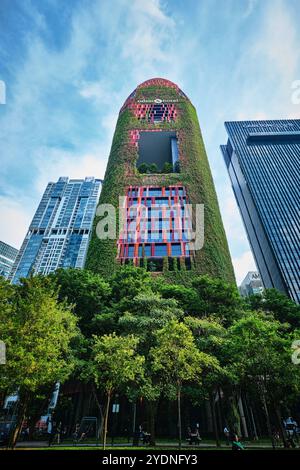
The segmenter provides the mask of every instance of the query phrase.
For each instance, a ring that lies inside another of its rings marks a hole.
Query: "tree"
[[[142,353],[147,356],[151,347],[154,345],[155,339],[155,333],[169,322],[169,321],[181,318],[183,315],[183,311],[178,308],[178,302],[174,299],[164,299],[158,294],[148,291],[150,292],[141,293],[134,298],[134,303],[130,312],[125,312],[121,318],[120,316],[119,324],[124,332],[136,334],[140,339],[139,347]]]
[[[152,286],[152,276],[142,268],[138,268],[128,265],[126,265],[121,267],[112,277],[110,280],[110,284],[112,289],[112,296],[111,301],[113,307],[120,313],[131,310],[135,304],[135,297],[141,293],[151,292]]]
[[[91,371],[96,383],[99,387],[103,388],[107,396],[107,400],[105,413],[103,437],[103,446],[105,450],[107,435],[109,409],[111,399],[113,392],[121,390],[131,382],[137,382],[143,375],[144,357],[136,353],[136,351],[139,340],[132,335],[121,337],[114,333],[109,335],[105,335],[101,337],[94,336],[93,353],[93,359],[91,365]]]
[[[149,166],[149,173],[155,174],[159,173],[159,171],[157,165],[155,163],[151,163]]]
[[[213,279],[206,275],[200,276],[195,279],[192,284],[197,293],[198,297],[195,305],[193,305],[194,311],[198,313],[199,316],[203,316],[213,314],[217,315],[220,318],[226,320],[227,326],[240,316],[240,311],[243,305],[237,289],[235,285],[227,283],[220,279]]]
[[[299,393],[300,389],[300,371],[291,361],[291,347],[293,336],[289,332],[289,326],[276,320],[269,314],[253,311],[255,312],[247,312],[229,328],[227,338],[224,345],[227,358],[227,368],[245,390],[249,390],[261,400],[266,418],[268,433],[271,438],[271,423],[269,407],[273,405],[277,418],[277,426],[281,428],[283,440],[285,435],[282,429],[281,409],[281,401],[288,403],[293,402]]]
[[[12,317],[13,313],[14,289],[12,285],[8,281],[3,278],[5,277],[0,276],[0,319],[8,319]],[[0,366],[0,407],[2,410],[4,403],[5,397],[9,389],[9,383],[4,381],[2,375],[3,369],[3,365],[1,361]],[[6,350],[5,340],[2,331],[4,324],[3,322],[2,329],[0,324],[0,341],[3,341]],[[4,362],[6,359],[4,356]]]
[[[219,413],[219,419],[221,414],[221,395],[224,400],[228,392],[231,393],[233,388],[233,384],[227,371],[225,365],[223,350],[226,339],[227,330],[223,325],[221,320],[212,315],[211,317],[198,318],[190,316],[184,317],[184,322],[192,331],[194,335],[196,344],[199,350],[215,357],[219,364],[218,368],[210,369],[206,371],[203,375],[201,390],[197,386],[192,390],[194,400],[209,399],[212,413],[212,419],[216,442],[217,446],[220,447],[220,440],[217,419],[217,410]],[[234,429],[236,424],[229,416],[235,416],[235,410],[232,401],[228,400],[230,405],[227,414],[227,422],[231,429]]]
[[[245,300],[252,310],[261,310],[272,313],[276,319],[283,323],[286,322],[290,323],[294,327],[300,328],[300,306],[298,305],[284,294],[280,292],[275,289],[265,289],[262,295],[258,296],[251,296]]]
[[[58,302],[58,296],[50,281],[38,276],[21,280],[21,285],[13,286],[14,296],[11,309],[0,309],[0,337],[6,343],[7,361],[1,368],[0,389],[10,392],[18,391],[19,401],[18,414],[16,427],[11,440],[11,446],[15,445],[33,395],[37,394],[39,390],[58,381],[63,382],[70,374],[74,368],[75,360],[72,349],[72,343],[79,334],[76,324],[77,320],[70,308],[64,303]]]
[[[53,275],[49,276],[59,288],[59,298],[61,301],[65,300],[70,304],[74,305],[74,312],[79,320],[78,324],[83,334],[90,337],[92,333],[95,333],[95,326],[93,323],[93,319],[96,314],[106,314],[107,312],[111,297],[111,289],[109,283],[105,281],[102,277],[87,270],[71,269],[63,269],[57,270]],[[98,334],[106,333],[106,331],[97,331]]]
[[[126,333],[133,333],[139,337],[139,352],[145,356],[145,378],[138,393],[142,396],[146,398],[146,402],[149,413],[150,423],[151,444],[155,446],[155,420],[158,400],[161,394],[162,389],[161,385],[152,372],[149,350],[155,345],[155,333],[170,321],[183,317],[183,311],[179,309],[176,299],[164,299],[158,294],[156,294],[151,291],[147,291],[136,296],[133,300],[132,308],[130,312],[125,312],[119,321],[120,330]],[[137,391],[136,389],[132,395],[136,395]]]
[[[172,163],[166,162],[165,161],[163,168],[162,173],[173,173],[173,167]]]
[[[212,357],[199,351],[196,346],[192,333],[188,327],[182,323],[172,320],[164,327],[156,333],[157,345],[150,350],[150,355],[152,359],[152,368],[154,373],[159,373],[163,382],[168,388],[171,384],[176,392],[178,412],[179,447],[181,447],[182,438],[181,421],[181,398],[182,386],[184,382],[200,382],[202,372],[204,367],[217,367],[217,361]]]
[[[144,174],[149,172],[149,165],[147,163],[143,163],[139,165],[138,169],[139,173]]]
[[[163,282],[161,278],[159,278],[157,287],[162,297],[170,299],[176,299],[178,303],[178,307],[182,309],[185,314],[193,315],[195,310],[197,308],[198,298],[196,290],[191,287],[186,287],[182,285],[170,284]]]

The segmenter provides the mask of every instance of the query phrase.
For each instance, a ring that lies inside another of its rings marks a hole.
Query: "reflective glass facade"
[[[0,275],[6,278],[8,278],[14,262],[16,258],[18,253],[17,249],[1,241],[0,242]]]
[[[263,292],[263,286],[261,278],[259,272],[255,271],[250,271],[246,276],[239,287],[239,291],[241,295],[245,297],[251,295],[261,295]]]
[[[70,180],[66,177],[62,177],[55,183],[49,183],[32,221],[10,275],[10,279],[15,283],[22,277],[26,277],[32,273],[48,274],[59,268],[83,268],[91,232],[92,224],[101,188],[101,181],[92,177],[88,177],[83,180]]]
[[[234,191],[257,265],[265,287],[269,288],[274,287],[285,293],[300,304],[300,153],[300,120],[273,120],[266,121],[226,122],[225,126],[228,134],[228,144],[221,147],[231,180]]]

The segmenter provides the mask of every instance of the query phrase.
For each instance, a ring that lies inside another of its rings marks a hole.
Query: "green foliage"
[[[146,357],[149,352],[150,347],[154,344],[154,333],[159,329],[166,325],[167,322],[182,317],[183,313],[178,307],[176,299],[162,299],[159,295],[152,292],[142,293],[134,298],[134,303],[130,312],[126,312],[119,320],[119,324],[124,332],[137,334],[140,339],[142,350]]]
[[[155,174],[159,173],[159,171],[157,165],[155,163],[151,163],[149,166],[149,173]]]
[[[149,261],[147,265],[148,267],[148,271],[151,272],[156,272],[157,270],[156,265],[153,261]]]
[[[173,165],[171,163],[167,162],[165,162],[162,170],[162,173],[167,173],[165,174],[172,173],[173,173]]]
[[[133,267],[134,266],[125,265],[120,269],[111,277],[110,282],[112,289],[112,298],[113,302],[118,302],[118,309],[122,311],[131,308],[133,302],[132,301],[136,296],[142,292],[148,292],[151,290],[152,280],[151,276],[145,269]]]
[[[280,292],[275,289],[266,289],[261,296],[251,296],[248,298],[246,300],[251,309],[260,309],[266,312],[269,312],[273,314],[275,318],[281,322],[286,322],[290,323],[294,327],[300,327],[300,306],[295,303],[284,294]]]
[[[141,163],[143,164],[139,165],[138,169],[139,173],[144,174],[149,173],[149,165],[146,163]]]
[[[107,305],[111,297],[111,286],[101,276],[87,270],[71,269],[60,269],[50,276],[50,277],[59,288],[59,300],[66,300],[70,304],[74,306],[74,312],[79,320],[79,325],[83,334],[90,336],[94,330],[94,326],[92,322],[94,316],[106,312]]]
[[[157,345],[150,350],[150,354],[152,358],[152,367],[154,372],[160,373],[161,377],[165,384],[172,383],[176,386],[181,386],[183,382],[190,381],[201,381],[201,373],[204,368],[218,367],[217,361],[213,358],[197,349],[193,335],[189,328],[185,325],[173,319],[164,327],[156,333],[156,337]]]
[[[139,342],[138,338],[132,335],[128,336],[118,336],[114,333],[109,335],[105,335],[101,337],[94,336],[93,351],[93,362],[91,366],[91,371],[98,386],[104,389],[106,393],[111,393],[112,391],[124,389],[127,385],[143,375],[143,371],[144,357],[135,353]]]
[[[170,283],[190,285],[195,276],[207,274],[212,277],[222,279],[230,283],[235,283],[234,275],[227,243],[219,209],[215,190],[195,109],[188,99],[184,98],[174,89],[163,87],[149,87],[137,90],[136,99],[154,99],[160,95],[167,98],[179,100],[176,104],[178,114],[175,122],[163,122],[155,124],[155,129],[170,130],[176,130],[179,140],[179,159],[175,170],[181,173],[155,174],[142,174],[137,171],[138,149],[130,140],[130,130],[152,130],[154,125],[137,119],[129,108],[119,114],[99,203],[110,203],[117,209],[120,195],[124,195],[126,188],[130,185],[165,185],[182,184],[186,186],[190,204],[204,204],[205,216],[205,241],[203,249],[195,251],[194,270],[177,272],[169,271],[162,273]],[[99,217],[95,217],[93,233],[88,252],[86,267],[103,275],[106,279],[111,276],[112,272],[119,269],[117,258],[116,240],[98,240],[95,231]]]
[[[40,387],[59,381],[64,381],[71,373],[75,364],[71,346],[72,342],[78,336],[77,321],[70,308],[65,304],[58,302],[57,293],[52,287],[50,282],[44,278],[36,277],[27,279],[23,279],[20,285],[12,287],[1,283],[2,290],[1,294],[2,298],[0,302],[4,304],[0,312],[0,337],[6,345],[7,353],[7,363],[1,367],[0,388],[12,391],[19,389],[20,396],[38,391]],[[13,288],[14,297],[9,301],[9,299]],[[5,305],[8,301],[10,305]]]
[[[107,393],[107,402],[105,414],[103,441],[103,446],[105,450],[110,401],[112,393],[117,390],[124,390],[129,384],[136,383],[143,377],[144,369],[144,357],[136,353],[136,351],[139,339],[132,335],[120,337],[114,333],[109,335],[105,335],[100,337],[94,336],[93,351],[93,355],[92,360],[89,365],[90,372],[98,386],[102,388]]]
[[[48,394],[52,384],[56,382],[64,382],[70,375],[78,362],[74,356],[73,346],[80,336],[77,327],[77,319],[66,303],[59,302],[57,293],[49,279],[37,276],[26,279],[22,279],[20,285],[9,286],[0,280],[0,306],[0,337],[6,346],[6,365],[1,365],[0,374],[0,391],[7,393],[14,393],[18,391],[19,401],[18,412],[14,429],[10,437],[10,446],[14,447],[29,407],[32,415],[36,412],[35,407],[39,403],[38,397],[47,390]]]
[[[84,270],[64,270],[45,278],[38,276],[24,280],[15,287],[0,277],[0,339],[6,343],[8,363],[0,366],[0,392],[13,392],[18,388],[22,403],[26,402],[34,419],[56,380],[63,382],[72,374],[72,378],[88,381],[93,377],[99,387],[109,394],[118,389],[133,400],[142,396],[146,399],[152,413],[156,402],[162,394],[172,400],[180,392],[198,404],[209,398],[213,402],[220,387],[225,397],[227,421],[237,426],[238,419],[236,405],[241,392],[246,391],[258,404],[263,396],[268,405],[276,406],[283,401],[287,406],[295,403],[300,393],[300,368],[291,362],[291,346],[294,339],[299,339],[298,317],[299,307],[276,290],[266,291],[263,297],[241,300],[232,284],[205,276],[196,276],[190,286],[169,284],[163,276],[153,276],[144,269],[124,265],[105,280],[100,276]],[[77,321],[82,333],[78,332]]]
[[[174,398],[174,391],[176,391],[178,412],[179,447],[181,447],[181,391],[183,383],[188,382],[201,382],[201,375],[204,369],[213,369],[218,367],[218,363],[215,358],[198,350],[192,332],[186,325],[175,320],[171,320],[161,329],[155,334],[156,340],[156,345],[150,351],[150,356],[152,359],[152,369],[154,374],[158,374],[159,379],[163,386],[165,394],[171,399]]]
[[[180,308],[187,314],[192,313],[198,304],[198,296],[196,291],[191,287],[187,287],[180,285],[172,284],[168,284],[165,282],[161,282],[158,286],[159,291],[164,298],[172,298],[176,299]]]
[[[224,318],[228,323],[239,317],[240,310],[242,309],[242,302],[237,289],[235,285],[227,283],[220,279],[214,279],[207,276],[202,276],[194,279],[193,284],[192,282],[193,287],[197,293],[197,298],[196,305],[194,305],[194,311],[201,315],[209,315],[214,314],[221,318]]]
[[[224,345],[224,352],[228,369],[236,380],[257,395],[264,394],[267,400],[278,402],[283,396],[286,402],[294,399],[299,394],[300,388],[300,372],[299,367],[295,367],[291,360],[291,347],[293,335],[288,334],[288,325],[280,323],[271,316],[261,312],[252,311],[245,314],[229,328],[226,341]]]

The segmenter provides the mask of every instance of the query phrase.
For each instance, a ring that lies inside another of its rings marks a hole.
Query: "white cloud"
[[[250,251],[245,251],[241,256],[233,258],[233,264],[237,283],[239,286],[249,271],[255,271],[257,270],[255,262],[251,251],[249,250]]]
[[[100,82],[84,82],[81,87],[79,91],[79,92],[81,96],[88,99],[92,98],[96,98],[97,100],[101,100],[106,97],[106,93],[103,86]]]
[[[5,242],[17,248],[20,248],[28,228],[33,215],[31,211],[32,210],[27,201],[11,197],[12,196],[6,197],[0,196],[0,218],[1,222],[0,227],[0,240]]]
[[[272,68],[273,74],[279,73],[282,79],[286,79],[290,80],[295,77],[295,73],[299,64],[299,46],[297,36],[297,32],[298,24],[292,16],[291,10],[287,7],[287,3],[280,0],[275,0],[269,3],[265,11],[264,19],[261,32],[258,36],[254,47],[258,55],[262,55],[269,61]]]
[[[86,176],[94,176],[98,178],[103,178],[105,172],[107,157],[107,153],[103,154],[104,148],[98,150],[97,152],[80,155],[75,155],[71,152],[64,151],[60,149],[54,149],[50,150],[47,148],[41,148],[38,152],[37,169],[38,167],[38,177],[36,180],[36,188],[41,196],[49,181],[56,181],[61,176],[67,176],[71,179],[76,178],[83,178]]]
[[[154,76],[162,76],[157,71],[167,70],[169,66],[169,76],[176,80],[172,73],[173,64],[176,63],[176,27],[175,22],[171,16],[167,16],[158,0],[136,0],[130,3],[128,14],[124,20],[125,26],[121,43],[121,47],[122,55],[125,59],[130,61],[130,67],[133,75],[138,83]]]
[[[229,243],[230,248],[232,253],[238,253],[242,250],[249,249],[249,247],[245,229],[242,220],[235,197],[232,189],[229,185],[222,190],[219,198],[219,202],[224,226],[227,236]]]
[[[258,0],[248,0],[243,15],[243,19],[246,19],[252,14],[256,7],[258,2]]]

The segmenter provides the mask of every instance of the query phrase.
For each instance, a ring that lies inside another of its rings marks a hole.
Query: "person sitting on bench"
[[[195,444],[199,444],[201,440],[201,437],[200,437],[198,428],[194,428],[192,432],[191,428],[188,428],[188,437],[187,439],[190,445]]]

